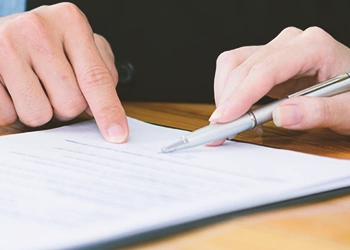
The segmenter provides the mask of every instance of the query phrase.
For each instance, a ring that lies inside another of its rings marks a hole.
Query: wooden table
[[[247,215],[234,218],[160,239],[131,247],[129,249],[200,249],[204,250],[211,249],[223,250],[228,249],[315,249],[319,250],[326,249],[350,249],[350,193],[343,196],[305,204],[290,206]],[[264,134],[260,137],[249,131],[236,136],[237,140],[261,145],[338,158],[350,159],[350,137],[340,136],[326,129],[317,129],[309,131],[290,131],[277,128],[270,122],[264,126]],[[214,109],[214,105],[208,104],[145,103],[144,103],[124,103],[127,115],[148,122],[190,130],[206,125],[209,116]],[[8,134],[29,130],[22,125],[17,123],[12,126],[0,129],[0,134]],[[43,128],[58,126],[51,123]],[[73,122],[86,118],[82,117]]]

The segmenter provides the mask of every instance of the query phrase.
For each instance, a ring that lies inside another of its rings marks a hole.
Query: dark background
[[[75,3],[86,15],[94,31],[104,36],[110,43],[115,54],[117,62],[131,62],[135,70],[131,81],[118,84],[117,92],[122,100],[201,102],[213,103],[213,81],[217,56],[223,51],[247,45],[261,45],[267,43],[286,27],[293,26],[303,29],[312,26],[318,26],[324,29],[336,39],[348,46],[350,45],[350,1],[284,1],[192,0],[77,0],[69,2]],[[52,4],[62,1],[28,0],[28,10],[44,4]]]

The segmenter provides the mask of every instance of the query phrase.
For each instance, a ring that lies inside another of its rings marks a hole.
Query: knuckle
[[[51,107],[49,107],[45,108],[32,110],[28,112],[23,115],[19,115],[19,117],[20,121],[28,126],[32,127],[36,127],[41,126],[45,124],[50,121],[53,115]]]
[[[259,79],[268,79],[267,84],[258,86],[262,88],[263,88],[267,91],[268,91],[273,87],[279,83],[278,80],[278,76],[279,72],[276,71],[278,62],[277,62],[275,58],[271,56],[269,56],[263,60],[259,61],[252,66],[250,71],[249,74],[252,74]]]
[[[237,55],[237,50],[239,49],[235,49],[235,50],[226,51],[221,53],[218,57],[216,61],[217,66],[226,65],[224,64],[229,64],[234,66],[238,66],[240,61]]]
[[[16,50],[15,45],[12,40],[8,32],[8,30],[1,29],[0,32],[0,38],[1,36],[0,43],[0,49],[2,57],[10,55],[16,53]]]
[[[323,98],[327,103],[327,107],[326,107],[324,112],[328,112],[326,115],[326,120],[325,124],[322,124],[323,127],[328,127],[339,134],[350,135],[350,112],[349,105],[345,105],[347,104],[350,97],[350,93],[348,92],[347,92],[342,94],[333,96],[334,97]]]
[[[95,43],[100,47],[107,51],[112,51],[111,47],[107,40],[102,36],[98,34],[94,33],[93,35],[94,37]],[[113,53],[112,54],[113,56]]]
[[[310,57],[314,57],[314,61],[319,61],[321,65],[331,65],[339,61],[337,57],[339,47],[336,40],[324,30],[318,27],[314,26],[315,27],[310,27],[304,31],[301,37],[301,43],[305,48],[307,47],[311,49],[309,51]]]
[[[17,30],[21,31],[17,33],[19,34],[23,34],[26,36],[31,35],[31,36],[40,34],[44,29],[44,21],[39,13],[35,12],[36,11],[32,11],[26,13],[22,15],[19,15],[13,19],[12,24]]]
[[[35,39],[35,40],[39,40],[43,38],[42,34],[44,29],[44,25],[42,22],[41,18],[38,13],[34,12],[28,12],[24,14],[18,15],[10,19],[9,21],[2,25],[0,29],[1,37],[0,41],[2,50],[7,49],[13,50],[17,43],[22,41],[30,42]],[[16,32],[12,31],[16,30]]]
[[[270,74],[273,74],[273,69],[276,68],[278,62],[276,62],[276,60],[273,56],[269,56],[264,59],[257,62],[251,67],[251,71],[254,72],[260,72],[264,74],[264,75],[267,74],[270,76]]]
[[[13,20],[14,23],[12,29],[20,30],[17,34],[21,36],[16,38],[17,44],[19,40],[21,43],[23,40],[26,41],[26,46],[30,47],[31,50],[35,52],[44,53],[50,61],[57,56],[56,55],[52,41],[49,29],[48,29],[47,25],[39,13],[32,11],[34,12],[29,12],[23,15],[20,15]]]
[[[317,26],[313,26],[311,27],[310,27],[306,29],[305,29],[304,33],[312,36],[319,36],[317,35],[325,36],[323,35],[327,34],[323,29]]]
[[[100,88],[109,85],[113,82],[109,70],[102,66],[96,65],[83,70],[82,78],[81,79],[81,87],[83,91],[92,91],[96,89],[96,88]]]
[[[17,115],[14,110],[13,112],[10,113],[6,112],[6,114],[1,114],[0,117],[0,124],[1,128],[3,126],[8,126],[14,123],[17,119]]]
[[[328,43],[332,40],[330,35],[320,27],[313,26],[306,29],[303,33],[303,38],[312,43],[317,42],[318,44],[321,40],[322,42],[323,43]]]
[[[43,125],[51,119],[53,114],[52,107],[49,101],[44,94],[39,91],[33,87],[35,85],[29,84],[23,84],[20,89],[17,89],[17,92],[14,96],[13,100],[14,100],[15,107],[20,121],[25,124],[31,127],[35,127]],[[14,89],[13,92],[16,92]]]
[[[238,83],[236,82],[241,82],[249,73],[251,69],[249,66],[250,65],[242,65],[238,68],[237,68],[229,73],[228,79],[227,82]]]
[[[300,34],[303,31],[293,26],[290,26],[285,28],[280,32],[279,36],[285,36],[290,37],[294,35]]]
[[[94,39],[97,46],[100,52],[105,63],[110,71],[110,73],[113,79],[114,85],[116,86],[119,79],[119,77],[118,73],[116,69],[115,62],[115,58],[111,47],[107,40],[102,36],[95,33],[94,34]]]
[[[76,24],[80,24],[82,22],[86,22],[86,17],[82,11],[74,4],[69,2],[63,2],[65,3],[60,3],[52,6],[53,9],[54,7],[54,11],[60,15],[62,15],[63,19],[70,23]]]
[[[335,117],[337,112],[334,109],[333,105],[329,102],[327,98],[323,98],[325,99],[320,99],[323,101],[320,101],[316,108],[320,111],[318,112],[319,116],[319,119],[321,123],[322,126],[327,126],[330,124],[334,123],[336,117]]]
[[[71,119],[77,116],[83,112],[87,107],[87,104],[85,100],[82,95],[80,95],[73,98],[71,98],[56,105],[52,105],[54,106],[54,112],[56,116],[57,116],[62,120],[66,120]]]
[[[217,65],[227,63],[229,60],[230,56],[232,53],[232,51],[225,51],[221,53],[220,53],[216,61],[216,63]]]

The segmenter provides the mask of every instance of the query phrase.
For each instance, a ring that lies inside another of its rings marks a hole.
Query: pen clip
[[[300,96],[304,96],[310,94],[315,91],[318,90],[322,89],[334,84],[342,81],[350,77],[349,76],[346,72],[345,74],[340,75],[315,85],[305,89],[297,92],[288,96],[288,98],[290,98]]]

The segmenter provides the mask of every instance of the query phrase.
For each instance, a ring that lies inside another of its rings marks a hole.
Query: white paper
[[[160,153],[158,149],[188,132],[147,124],[128,117],[131,132],[129,140],[126,144],[117,145],[105,142],[101,136],[94,121],[86,122],[51,130],[0,137],[0,249],[54,249],[79,247],[112,239],[117,240],[151,230],[179,224],[215,215],[257,206],[346,186],[350,186],[350,161],[341,160],[252,145],[244,143],[228,142],[219,147],[200,147],[167,154]]]

